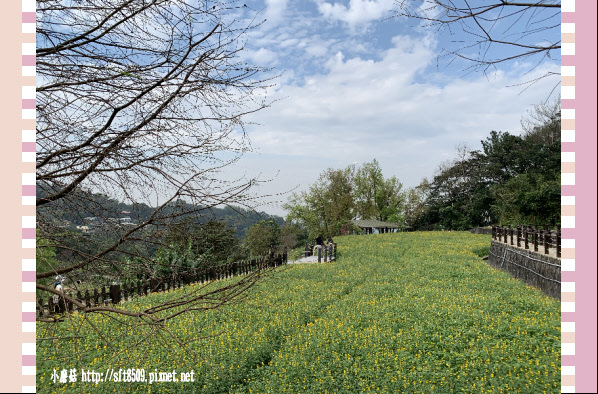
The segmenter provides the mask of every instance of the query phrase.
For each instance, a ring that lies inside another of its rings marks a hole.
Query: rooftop
[[[395,223],[379,221],[380,220],[352,220],[351,222],[355,225],[362,228],[369,228],[367,227],[376,228],[399,228],[399,226]]]

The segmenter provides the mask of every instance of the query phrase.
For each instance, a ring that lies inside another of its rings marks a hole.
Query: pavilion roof
[[[399,227],[396,223],[380,221],[378,220],[352,220],[351,222],[355,225],[361,228],[397,228]]]

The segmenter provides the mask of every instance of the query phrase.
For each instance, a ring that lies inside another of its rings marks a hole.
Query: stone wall
[[[560,259],[513,246],[492,240],[488,262],[492,267],[501,269],[510,273],[513,277],[518,279],[529,285],[533,286],[541,290],[548,295],[555,298],[560,299],[561,295],[561,264]]]

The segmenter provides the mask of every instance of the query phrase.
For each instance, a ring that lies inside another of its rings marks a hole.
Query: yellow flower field
[[[325,264],[299,264],[281,268],[252,291],[248,300],[213,311],[185,315],[167,323],[167,330],[156,331],[150,326],[132,327],[122,326],[101,315],[82,316],[75,314],[59,325],[56,335],[67,336],[76,330],[82,338],[37,341],[37,392],[123,392],[272,393],[352,393],[359,392],[386,393],[518,392],[527,393],[560,392],[560,302],[488,266],[480,257],[481,251],[487,250],[491,237],[460,232],[407,233],[337,237],[339,261]],[[121,368],[143,369],[148,380],[150,372],[194,372],[194,382],[81,382],[81,369],[105,372]],[[144,297],[122,304],[123,308],[140,309],[174,294],[168,293]],[[78,382],[59,383],[52,380],[53,371],[78,370]],[[183,342],[190,341],[186,351],[175,338]],[[38,324],[38,336],[42,335],[44,325]],[[99,335],[91,326],[97,327],[104,336]]]

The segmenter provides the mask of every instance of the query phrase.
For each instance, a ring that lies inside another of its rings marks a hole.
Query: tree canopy
[[[426,181],[408,192],[408,222],[417,228],[467,229],[484,224],[484,218],[489,214],[494,224],[510,224],[557,225],[560,220],[560,136],[560,106],[556,105],[540,106],[524,120],[527,130],[521,137],[507,132],[492,131],[486,139],[481,141],[482,149],[474,152],[462,146],[455,160],[441,164],[431,182]]]
[[[315,183],[311,185],[307,191],[292,194],[288,201],[284,206],[288,213],[286,217],[287,222],[296,223],[308,230],[309,237],[313,239],[319,235],[326,237],[340,235],[342,227],[354,219],[373,219],[403,223],[403,210],[404,198],[401,184],[395,176],[385,179],[378,161],[374,158],[372,162],[366,163],[359,167],[350,165],[344,169],[328,169],[323,172]]]

